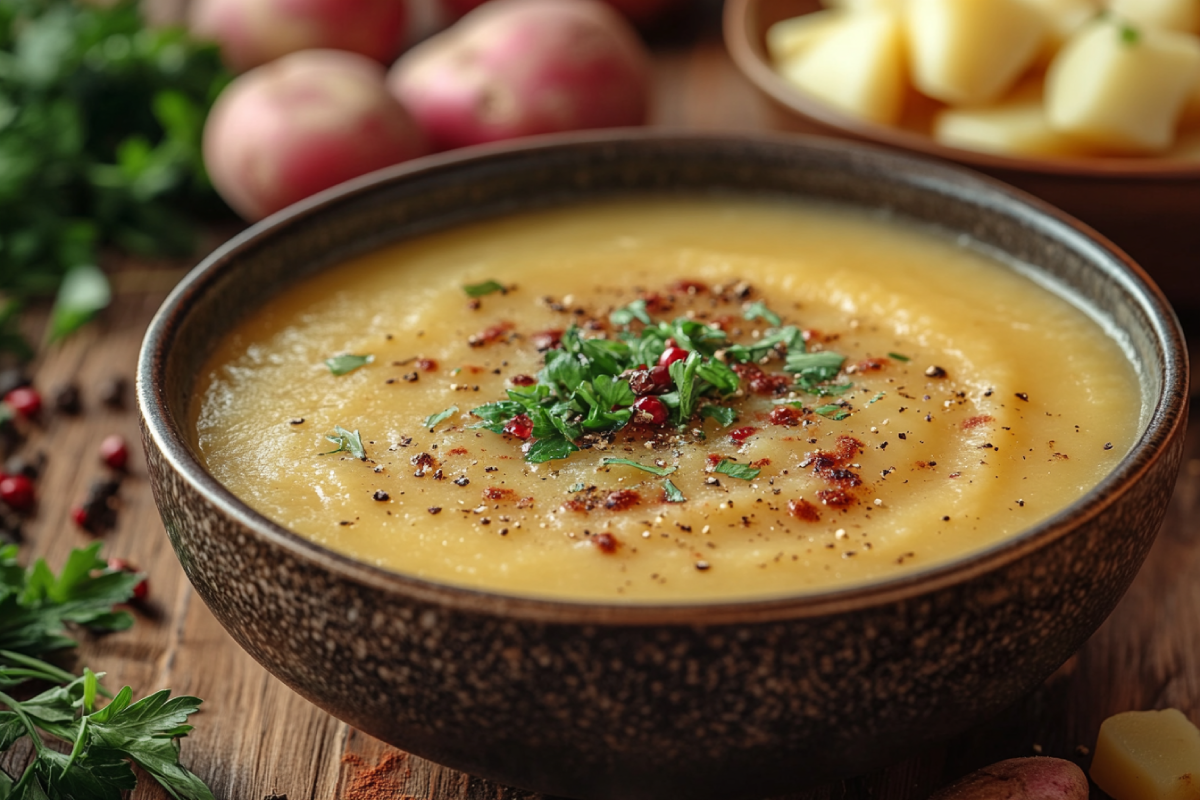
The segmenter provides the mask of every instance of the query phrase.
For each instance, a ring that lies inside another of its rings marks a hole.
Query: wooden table
[[[220,627],[184,578],[170,548],[152,499],[137,446],[128,477],[121,486],[119,524],[105,538],[105,554],[127,558],[150,574],[152,599],[131,631],[100,638],[86,638],[79,651],[80,662],[108,672],[107,685],[131,684],[141,694],[163,687],[207,698],[195,732],[183,742],[183,760],[225,800],[258,800],[275,797],[349,800],[487,798],[506,800],[535,797],[439,767],[385,745],[323,713],[284,687],[248,657]],[[1145,567],[1114,614],[1077,655],[1044,684],[1001,717],[951,743],[878,773],[792,797],[815,800],[829,798],[921,799],[947,780],[997,759],[1039,753],[1073,759],[1086,768],[1101,720],[1118,711],[1174,706],[1200,721],[1200,581],[1200,529],[1195,524],[1200,488],[1200,434],[1193,434],[1167,520]],[[70,521],[70,507],[82,499],[91,481],[106,472],[96,455],[100,440],[114,431],[137,443],[136,411],[108,409],[97,400],[101,383],[115,375],[132,378],[143,330],[184,266],[122,265],[115,265],[116,300],[101,319],[63,345],[44,352],[34,366],[35,383],[47,393],[73,378],[83,389],[85,411],[79,418],[50,414],[31,431],[22,453],[44,452],[49,460],[39,484],[40,506],[26,526],[25,557],[45,556],[57,567],[70,549],[91,540]],[[719,2],[701,6],[689,29],[657,47],[655,123],[701,130],[751,131],[767,129],[771,111],[731,66],[718,34]],[[12,774],[30,755],[20,746],[0,763]],[[167,796],[145,780],[133,796],[138,800]]]

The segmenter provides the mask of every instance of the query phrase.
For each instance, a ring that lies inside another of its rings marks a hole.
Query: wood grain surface
[[[145,478],[131,389],[124,410],[106,408],[99,400],[102,384],[116,376],[132,380],[140,339],[154,312],[186,265],[112,264],[117,293],[113,306],[83,333],[42,354],[33,367],[34,383],[48,395],[70,380],[80,384],[85,410],[77,417],[49,413],[29,430],[22,454],[46,453],[46,468],[39,482],[39,506],[25,526],[25,557],[45,556],[56,566],[71,548],[91,540],[69,520],[70,508],[82,499],[91,481],[106,474],[96,452],[106,434],[120,433],[136,446],[121,492],[118,524],[105,538],[105,554],[128,559],[150,574],[150,600],[131,631],[86,640],[78,651],[79,662],[107,672],[110,687],[129,683],[141,694],[163,687],[207,699],[192,735],[183,742],[183,759],[223,800],[328,799],[512,800],[539,797],[454,772],[393,749],[321,712],[268,675],[225,634],[184,578],[166,539]],[[809,800],[852,798],[921,799],[952,778],[1000,758],[1040,753],[1073,759],[1086,768],[1101,720],[1118,711],[1174,706],[1200,721],[1200,581],[1200,528],[1195,524],[1200,483],[1200,440],[1191,433],[1184,467],[1165,525],[1145,567],[1114,614],[1077,655],[1040,688],[997,719],[950,743],[878,773],[791,797]],[[718,34],[719,3],[700,5],[685,30],[674,31],[656,46],[656,124],[700,130],[751,131],[768,129],[773,114],[729,63]],[[20,769],[29,752],[18,747],[0,762],[9,773]],[[167,797],[145,780],[133,796],[137,800]]]

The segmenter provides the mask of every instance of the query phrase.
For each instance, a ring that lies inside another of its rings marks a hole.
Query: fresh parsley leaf
[[[1119,34],[1121,42],[1125,45],[1130,46],[1136,45],[1141,40],[1141,32],[1135,27],[1127,23],[1122,23],[1119,27]]]
[[[800,388],[804,389],[818,396],[837,396],[845,393],[854,387],[854,383],[845,383],[843,384],[820,384],[812,386],[801,384]]]
[[[737,479],[746,480],[751,480],[757,477],[760,473],[762,469],[742,464],[727,459],[723,459],[714,467],[714,472],[721,473]]]
[[[477,298],[498,292],[506,294],[508,290],[503,285],[493,280],[487,280],[487,281],[476,284],[463,285],[463,290],[470,298]]]
[[[714,388],[722,395],[730,395],[735,393],[740,385],[740,379],[736,372],[722,362],[713,359],[704,361],[697,367],[696,374]]]
[[[886,396],[886,391],[880,391],[873,397],[868,401],[868,405],[874,404]]]
[[[813,352],[788,353],[784,368],[786,371],[799,374],[811,380],[818,381],[827,381],[836,377],[846,359],[842,355],[828,351]]]
[[[842,406],[834,404],[829,404],[814,409],[815,413],[819,414],[835,421],[840,421],[850,416],[850,412]]]
[[[580,449],[570,441],[561,436],[538,439],[531,444],[525,454],[525,460],[530,463],[542,463],[546,461],[567,458],[572,453]]]
[[[910,357],[902,354],[893,352],[888,352],[888,357],[895,360],[903,362],[907,362],[912,361]]]
[[[652,320],[646,310],[646,300],[638,299],[625,306],[617,309],[610,313],[609,320],[614,326],[627,326],[635,320],[639,321],[646,325],[652,325]]]
[[[708,404],[700,408],[700,413],[703,418],[708,418],[716,420],[722,427],[727,427],[737,421],[738,417],[737,412],[733,408],[716,404]]]
[[[65,275],[57,295],[51,315],[48,338],[52,342],[63,339],[86,323],[98,312],[108,306],[111,300],[111,289],[108,279],[101,270],[90,264],[79,264],[69,269]]]
[[[663,481],[663,487],[666,501],[670,503],[679,503],[686,502],[686,498],[680,490],[668,479]]]
[[[483,422],[468,427],[473,429],[484,428],[498,434],[502,433],[507,422],[525,411],[525,406],[521,403],[511,400],[503,400],[473,408],[469,413],[483,420]]]
[[[806,351],[802,333],[799,329],[793,326],[786,326],[782,328],[767,331],[763,337],[749,345],[732,345],[726,349],[726,357],[731,360],[743,363],[759,360],[772,351],[781,350],[789,353]]]
[[[448,408],[440,412],[427,416],[423,422],[423,427],[432,430],[435,426],[449,418],[460,411],[456,405]]]
[[[745,306],[743,317],[747,320],[762,319],[772,326],[779,326],[783,320],[773,312],[761,301],[755,301]]]
[[[365,355],[344,354],[326,359],[324,362],[334,376],[341,376],[353,371],[374,361],[374,356],[369,354]]]
[[[700,353],[693,350],[686,359],[677,360],[669,365],[669,373],[677,388],[678,396],[677,420],[678,424],[685,424],[692,418],[698,398],[696,383],[696,374],[702,360]]]
[[[77,644],[67,633],[67,625],[72,624],[99,630],[124,630],[132,624],[132,618],[126,611],[114,611],[112,606],[128,601],[142,576],[107,569],[107,563],[97,556],[102,543],[97,542],[85,548],[73,550],[58,576],[53,573],[44,560],[38,560],[26,571],[16,564],[16,546],[0,548],[0,650],[28,656],[34,656]],[[8,662],[0,656],[0,665]]]
[[[577,493],[582,491],[585,489],[585,485],[581,481],[573,484],[568,490],[571,493]]]
[[[675,466],[663,467],[659,467],[652,465],[645,465],[633,460],[621,458],[604,458],[601,463],[604,465],[623,465],[633,467],[646,472],[659,476],[665,476],[674,473],[679,468]]]
[[[365,450],[358,430],[350,431],[340,426],[335,426],[334,432],[326,435],[326,439],[338,445],[337,449],[323,453],[324,455],[347,452],[360,460],[366,460]]]

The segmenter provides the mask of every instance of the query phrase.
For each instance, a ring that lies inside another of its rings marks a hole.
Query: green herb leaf
[[[604,465],[623,465],[633,467],[646,472],[659,476],[665,476],[674,473],[679,468],[675,466],[663,467],[659,467],[652,465],[646,465],[629,459],[619,458],[604,458],[601,463]]]
[[[506,294],[507,290],[503,285],[493,280],[489,280],[476,284],[464,285],[463,290],[470,298],[477,298],[498,292]]]
[[[850,412],[842,406],[834,404],[829,404],[814,409],[815,413],[822,415],[835,421],[840,421],[850,416]]]
[[[714,404],[709,404],[701,407],[700,412],[702,418],[708,418],[716,420],[722,427],[727,427],[737,421],[738,417],[737,411],[730,407]]]
[[[726,349],[726,358],[740,363],[756,362],[772,351],[782,350],[788,353],[798,352],[803,353],[806,348],[801,330],[793,326],[787,326],[779,329],[770,330],[761,338],[750,345],[733,345]]]
[[[51,315],[48,338],[52,342],[60,340],[71,334],[92,318],[97,312],[107,307],[111,300],[111,288],[107,278],[101,270],[89,264],[82,264],[71,268],[64,277],[58,292]]]
[[[663,487],[666,501],[670,503],[679,503],[686,502],[686,498],[680,490],[668,479],[663,481]]]
[[[846,359],[842,355],[827,351],[810,353],[806,352],[788,354],[784,367],[785,371],[799,374],[811,380],[818,381],[827,381],[837,376]]]
[[[769,309],[762,301],[756,301],[749,304],[745,307],[743,317],[747,320],[762,319],[772,326],[779,326],[782,321],[780,317]]]
[[[893,352],[889,352],[888,357],[894,360],[903,362],[907,362],[912,361],[910,357],[905,355]]]
[[[503,432],[506,423],[514,417],[524,412],[525,406],[521,403],[511,400],[502,400],[472,409],[469,413],[483,420],[483,422],[468,427],[472,429],[484,428],[499,434]]]
[[[617,309],[610,313],[609,320],[614,326],[627,326],[636,319],[646,325],[652,325],[652,320],[646,310],[646,300],[638,299],[625,306]]]
[[[560,436],[554,436],[538,439],[531,444],[525,454],[525,461],[532,463],[542,463],[546,461],[566,458],[572,453],[578,451],[578,447],[564,437]]]
[[[440,412],[427,416],[423,422],[423,427],[431,430],[437,425],[460,411],[456,405],[448,408]]]
[[[868,401],[868,405],[873,404],[882,399],[886,396],[886,391],[880,391],[873,397]]]
[[[1122,44],[1129,46],[1137,45],[1141,38],[1141,33],[1139,29],[1127,23],[1121,23],[1119,33]]]
[[[577,493],[582,491],[585,489],[585,485],[581,482],[578,482],[571,485],[568,490],[571,493]]]
[[[335,426],[334,432],[326,435],[326,439],[338,445],[337,449],[323,453],[324,455],[347,452],[360,460],[366,460],[366,454],[358,430],[350,431],[340,426]]]
[[[714,472],[725,474],[731,477],[747,481],[752,480],[760,474],[761,469],[750,466],[737,463],[728,459],[723,459],[714,467]]]
[[[696,383],[696,374],[702,360],[701,354],[693,350],[686,359],[678,360],[669,365],[669,373],[677,388],[678,395],[677,422],[682,425],[687,423],[693,416],[698,398]]]
[[[341,376],[353,371],[374,361],[374,355],[362,355],[344,354],[326,359],[324,362],[334,376]]]

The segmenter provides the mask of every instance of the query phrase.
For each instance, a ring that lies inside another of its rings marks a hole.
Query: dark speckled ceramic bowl
[[[1183,338],[1166,302],[1137,266],[1081,225],[1035,200],[963,170],[869,148],[793,137],[744,139],[617,132],[598,136],[558,138],[413,162],[332,191],[257,225],[210,257],[175,290],[150,327],[138,367],[138,396],[152,483],[167,533],[190,580],[233,637],[264,666],[303,696],[366,732],[435,761],[521,787],[580,798],[756,797],[865,771],[985,720],[1041,681],[1074,652],[1113,609],[1149,550],[1171,493],[1182,451],[1187,367]],[[349,560],[294,535],[244,505],[206,472],[190,443],[187,411],[196,375],[218,338],[280,288],[342,259],[397,240],[512,211],[644,192],[727,193],[815,198],[880,210],[1009,253],[1070,289],[1123,332],[1136,356],[1150,415],[1134,449],[1098,487],[1054,518],[974,557],[884,583],[817,595],[761,601],[649,606],[581,604],[500,596],[425,582]]]

